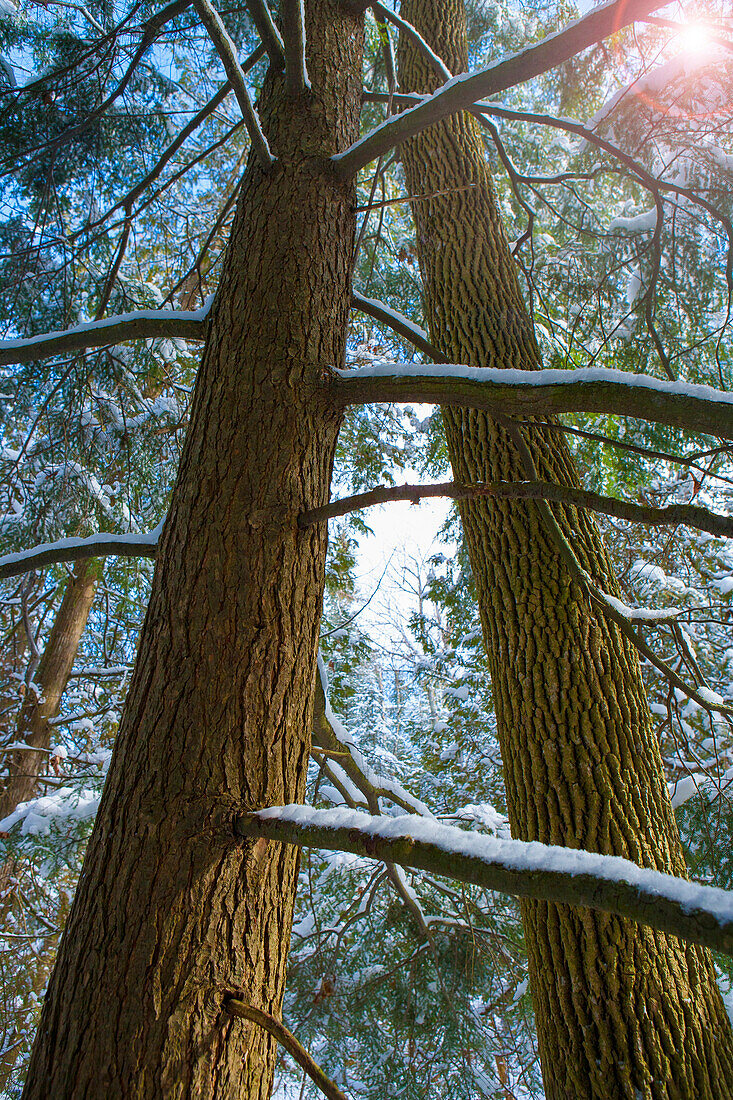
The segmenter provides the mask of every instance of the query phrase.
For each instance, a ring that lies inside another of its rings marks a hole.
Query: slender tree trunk
[[[297,872],[295,848],[262,842],[235,842],[231,820],[241,809],[297,801],[304,793],[326,543],[323,529],[299,530],[297,514],[327,499],[339,416],[315,391],[322,369],[344,359],[354,221],[353,188],[336,181],[326,160],[358,134],[361,81],[361,21],[332,0],[307,0],[307,63],[313,91],[293,100],[282,75],[269,73],[260,101],[264,128],[277,162],[267,173],[250,158],[193,399],[191,422],[160,550],[130,692],[100,810],[48,993],[24,1095],[33,1098],[265,1098],[271,1089],[276,1044],[266,1032],[223,1011],[229,992],[276,1016],[280,1014]]]
[[[33,796],[50,747],[51,720],[57,713],[66,687],[93,602],[98,566],[92,559],[77,563],[65,586],[64,593],[45,647],[16,723],[14,740],[33,747],[9,753],[0,793],[0,821],[14,811],[18,804]],[[22,1045],[15,1041],[25,1032],[29,1013],[29,995],[36,997],[43,992],[56,952],[58,934],[40,940],[40,947],[34,959],[34,971],[31,976],[26,972],[12,974],[13,962],[9,961],[11,976],[5,988],[4,1005],[7,1011],[4,1023],[9,1044],[0,1061],[0,1093],[6,1088]],[[6,857],[0,865],[0,927],[6,926],[12,908],[20,864],[14,857]]]
[[[511,824],[515,837],[624,856],[646,866],[684,876],[684,863],[635,652],[612,624],[598,616],[562,561],[535,505],[476,500],[461,502],[461,513],[477,589],[493,684]],[[633,1098],[720,1098],[733,1096],[733,1037],[707,952],[602,913],[526,901],[522,905],[546,1094],[550,1100]],[[432,341],[453,361],[532,370],[539,366],[539,352],[499,219],[477,124],[465,114],[433,127],[401,148],[409,193],[439,196],[413,202],[426,312]],[[510,436],[484,412],[443,410],[450,456],[456,481],[523,480],[528,476]],[[402,11],[455,74],[468,66],[463,0],[403,0]],[[607,592],[617,592],[616,581],[594,522],[571,508],[555,508],[555,514],[581,562]],[[536,426],[524,432],[541,478],[577,485],[577,475],[562,435]],[[405,91],[433,89],[437,80],[405,37],[400,44],[400,86]]]
[[[69,578],[44,651],[17,720],[16,740],[32,747],[34,751],[23,749],[10,754],[7,764],[7,772],[0,795],[0,821],[12,812],[20,802],[28,800],[35,792],[40,772],[47,759],[51,733],[50,720],[57,714],[63,693],[66,687],[93,602],[98,567],[92,559],[76,563],[73,575]]]

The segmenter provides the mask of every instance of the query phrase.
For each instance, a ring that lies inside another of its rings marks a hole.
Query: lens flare
[[[696,59],[704,59],[714,46],[714,41],[712,33],[709,27],[702,23],[692,22],[687,24],[678,36],[678,45],[682,52]]]

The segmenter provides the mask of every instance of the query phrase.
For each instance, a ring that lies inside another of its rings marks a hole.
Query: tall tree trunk
[[[361,83],[361,21],[333,0],[308,0],[306,5],[307,63],[313,91],[293,99],[281,73],[268,73],[261,98],[263,125],[277,162],[268,172],[251,156],[239,201],[193,401],[191,423],[163,536],[130,692],[92,839],[47,996],[24,1095],[28,1098],[110,1097],[254,1100],[270,1095],[275,1042],[265,1031],[226,1014],[223,1003],[230,992],[276,1016],[280,1014],[297,872],[295,849],[277,844],[235,842],[231,820],[241,810],[303,799],[326,549],[325,531],[298,529],[297,513],[327,499],[339,416],[315,391],[323,367],[344,361],[354,223],[354,189],[337,181],[326,160],[358,135]]]
[[[595,613],[586,594],[565,566],[536,506],[477,500],[460,504],[464,529],[475,579],[493,684],[512,830],[516,837],[628,857],[641,865],[683,876],[685,867],[635,652],[614,626]],[[526,901],[522,907],[547,1098],[720,1098],[733,1096],[733,1037],[707,952],[606,914]],[[412,195],[434,195],[412,202],[426,311],[432,341],[454,362],[535,370],[540,364],[538,348],[497,211],[477,123],[464,114],[432,128],[401,147],[408,189]],[[482,411],[442,411],[454,475],[458,481],[525,480],[528,475],[510,435]],[[402,11],[455,74],[468,66],[463,0],[403,0]],[[554,511],[582,564],[607,592],[617,592],[616,581],[594,522],[569,507]],[[541,478],[577,485],[577,474],[561,434],[535,426],[524,433]],[[436,87],[436,78],[404,35],[399,50],[401,90],[425,92]]]
[[[35,791],[41,769],[47,758],[51,732],[50,721],[56,714],[66,687],[94,599],[98,565],[92,560],[77,562],[73,573],[66,583],[64,594],[30,688],[21,708],[16,727],[16,740],[32,747],[10,753],[0,798],[0,821],[12,812],[19,803],[28,800]]]

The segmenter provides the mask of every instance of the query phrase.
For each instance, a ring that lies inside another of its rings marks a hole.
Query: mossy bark
[[[293,100],[280,73],[269,73],[261,99],[263,125],[277,162],[267,173],[250,157],[193,399],[191,423],[163,536],[132,683],[100,809],[45,1005],[24,1094],[28,1098],[126,1097],[259,1100],[270,1095],[276,1044],[265,1031],[225,1013],[225,997],[232,994],[276,1016],[280,1014],[297,872],[296,851],[284,845],[236,841],[231,821],[238,810],[300,800],[304,793],[326,543],[324,529],[299,530],[298,513],[327,499],[339,417],[322,395],[321,372],[344,358],[354,226],[354,188],[336,181],[327,159],[356,138],[360,119],[361,21],[332,0],[310,0],[306,5],[308,65],[313,91]]]
[[[493,685],[512,833],[517,837],[627,857],[644,866],[682,876],[685,866],[635,651],[613,625],[597,615],[584,590],[566,568],[535,504],[468,499],[459,505],[475,580]],[[549,1100],[637,1098],[720,1098],[733,1096],[733,1035],[706,951],[603,913],[526,900],[522,905],[545,1088]],[[409,194],[423,197],[412,202],[426,313],[431,339],[452,362],[533,370],[541,364],[538,348],[499,217],[478,126],[468,114],[434,126],[401,147]],[[454,478],[461,482],[526,480],[527,472],[511,436],[485,412],[445,409],[443,414]],[[463,0],[403,0],[402,11],[455,74],[468,66]],[[552,509],[582,564],[606,592],[618,592],[611,565],[593,520],[572,508],[556,506]],[[523,430],[540,478],[570,485],[579,481],[561,433],[536,426]],[[399,50],[400,89],[425,92],[437,86],[435,76],[404,35]]]

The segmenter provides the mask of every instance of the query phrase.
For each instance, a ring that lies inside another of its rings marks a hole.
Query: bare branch
[[[284,46],[282,38],[273,20],[265,0],[246,0],[247,7],[259,34],[272,66],[276,69],[283,69],[285,62]]]
[[[611,0],[571,23],[562,30],[521,51],[504,57],[475,73],[456,76],[431,95],[424,97],[418,105],[376,127],[347,149],[332,158],[337,172],[344,179],[351,177],[364,166],[429,126],[452,114],[468,108],[485,97],[497,94],[542,74],[571,58],[601,39],[621,29],[664,5],[656,0]]]
[[[701,506],[686,504],[674,504],[663,507],[643,506],[581,489],[542,481],[521,482],[491,482],[472,484],[449,482],[420,485],[413,484],[377,487],[369,491],[347,497],[301,514],[298,524],[303,528],[364,508],[394,501],[408,500],[417,505],[424,498],[447,497],[454,499],[465,499],[479,497],[532,501],[540,500],[571,505],[620,519],[652,526],[674,526],[683,525],[722,537],[733,537],[733,517],[714,513]]]
[[[114,555],[128,557],[155,557],[163,523],[151,531],[140,534],[125,534],[101,533],[85,538],[69,538],[38,545],[32,549],[0,557],[0,580],[25,574],[49,565]]]
[[[733,956],[733,893],[698,884],[640,867],[624,858],[513,840],[501,840],[414,817],[376,818],[351,810],[324,811],[302,806],[276,807],[238,818],[233,825],[237,835],[351,853],[433,873],[511,895],[605,911]]]
[[[292,94],[298,96],[310,90],[311,86],[306,67],[305,52],[305,33],[303,0],[281,0],[281,17],[283,30],[285,57],[286,81]]]
[[[206,336],[208,307],[193,311],[143,310],[109,317],[99,321],[85,323],[69,329],[16,340],[0,341],[0,365],[28,363],[40,359],[94,347],[101,347],[126,341],[160,337],[203,340]]]
[[[208,0],[193,0],[196,9],[221,60],[240,107],[244,124],[247,130],[254,149],[263,168],[267,170],[273,165],[274,159],[250,98],[243,72],[238,60],[236,46],[229,35],[219,14]]]
[[[374,299],[363,296],[356,291],[352,291],[352,307],[380,322],[405,339],[434,360],[441,359],[441,353],[430,341],[427,333],[421,328],[409,320],[406,316]]]
[[[347,1100],[346,1095],[330,1080],[297,1039],[283,1024],[268,1013],[256,1008],[233,996],[226,997],[224,1008],[230,1014],[254,1022],[267,1031],[280,1043],[329,1100]]]
[[[439,364],[431,367],[410,363],[381,363],[355,370],[332,371],[326,384],[333,398],[342,405],[398,402],[422,402],[482,409],[512,416],[546,416],[566,412],[585,412],[627,416],[733,440],[733,394],[702,385],[673,382],[611,369],[590,368],[573,370],[520,371]]]

